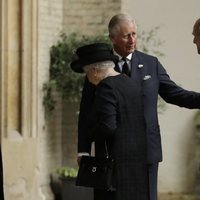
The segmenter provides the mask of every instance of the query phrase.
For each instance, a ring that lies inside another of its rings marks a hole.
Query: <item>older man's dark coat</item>
[[[158,120],[157,106],[158,100],[158,95],[160,95],[166,102],[183,107],[191,109],[200,108],[200,93],[195,92],[186,90],[182,88],[172,81],[164,68],[160,63],[157,58],[143,53],[138,51],[134,51],[131,62],[131,78],[133,82],[141,84],[140,90],[140,94],[142,94],[143,110],[142,114],[145,121],[145,127],[147,139],[147,163],[157,163],[162,161],[162,151],[160,130]],[[79,122],[78,133],[78,152],[86,152],[90,153],[91,149],[91,144],[92,140],[90,136],[90,131],[88,128],[88,123],[91,119],[89,114],[93,105],[95,97],[95,86],[89,83],[86,79],[82,95],[82,98],[80,108]],[[128,85],[125,89],[129,90]]]
[[[147,151],[148,163],[156,163],[162,161],[162,155],[161,138],[159,125],[158,120],[157,106],[158,100],[158,94],[168,103],[191,109],[200,108],[200,93],[195,92],[186,90],[182,88],[172,81],[164,68],[160,63],[157,58],[143,53],[138,51],[134,51],[131,62],[131,79],[136,83],[140,83],[141,85],[140,91],[143,95],[142,97],[143,101],[143,105],[144,109],[142,113],[146,123],[147,147],[148,147]],[[85,84],[83,90],[81,103],[80,108],[79,122],[78,133],[78,152],[86,152],[90,153],[91,149],[91,141],[87,124],[89,120],[90,121],[88,113],[90,113],[94,101],[95,93],[95,86],[89,83],[86,78]],[[127,86],[126,89],[130,89]]]

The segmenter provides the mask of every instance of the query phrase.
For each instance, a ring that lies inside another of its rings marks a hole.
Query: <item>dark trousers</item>
[[[156,164],[150,164],[148,165],[149,179],[149,192],[150,200],[157,200],[157,187],[158,171],[158,163],[154,163]]]
[[[116,199],[115,196],[115,192],[113,192],[102,190],[95,189],[94,192],[94,200],[115,200]]]
[[[4,200],[3,183],[3,171],[2,160],[1,147],[0,148],[0,199],[3,200]]]

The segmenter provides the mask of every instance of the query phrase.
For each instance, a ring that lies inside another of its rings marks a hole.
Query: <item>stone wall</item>
[[[67,166],[72,167],[78,168],[77,163],[77,135],[78,121],[79,103],[67,103],[65,100],[63,105],[62,124],[62,157],[63,165]]]
[[[39,106],[38,110],[40,114],[38,116],[39,125],[38,142],[39,166],[41,177],[40,175],[41,192],[46,199],[51,198],[47,196],[49,196],[51,192],[49,189],[50,175],[56,167],[60,166],[62,162],[62,148],[61,141],[62,127],[61,123],[62,119],[62,104],[58,97],[58,103],[55,112],[50,115],[46,115],[46,119],[45,117],[43,103],[42,105],[43,95],[44,95],[42,90],[44,82],[48,79],[49,71],[50,51],[50,47],[57,42],[59,36],[63,28],[63,0],[43,0],[38,2],[38,7],[39,11],[38,20],[38,68],[38,82]]]
[[[4,183],[5,199],[14,200],[41,199],[42,194],[40,194],[40,170],[38,166],[38,152],[37,150],[38,142],[37,138],[38,134],[38,116],[37,91],[38,87],[36,78],[38,64],[37,66],[37,46],[38,42],[37,33],[37,16],[38,12],[37,7],[37,2],[30,0],[25,1],[15,0],[2,0],[0,2],[1,13],[0,11],[1,27],[0,41],[1,49],[1,61],[0,66],[1,96],[1,116],[0,116],[2,144],[4,175]]]
[[[105,30],[107,31],[107,26],[108,22],[111,17],[112,16],[117,13],[120,12],[121,6],[121,0],[100,0],[102,1],[96,0],[64,0],[64,7],[63,5],[64,10],[63,17],[64,27],[64,31],[67,33],[75,32],[84,35],[93,35],[97,33],[101,32]]]
[[[19,0],[1,0],[0,5],[1,29],[2,31],[0,35],[1,55],[1,74],[1,91],[1,110],[1,126],[2,148],[4,172],[4,188],[6,200],[41,200],[52,200],[53,196],[49,187],[50,177],[50,173],[54,167],[61,163],[61,117],[58,117],[61,112],[58,106],[54,122],[53,129],[44,118],[44,111],[42,103],[43,97],[42,87],[44,82],[48,79],[49,63],[50,58],[49,53],[50,48],[57,40],[62,29],[63,21],[62,13],[63,13],[62,0],[44,0],[40,1],[30,0],[23,1]],[[52,116],[49,121],[52,125]]]

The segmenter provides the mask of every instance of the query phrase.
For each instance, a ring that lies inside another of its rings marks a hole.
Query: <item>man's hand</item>
[[[79,167],[80,165],[80,164],[82,156],[78,156],[77,159],[77,163]]]
[[[80,165],[82,155],[83,156],[89,156],[90,154],[86,152],[81,152],[83,153],[78,153],[77,162],[79,167]]]

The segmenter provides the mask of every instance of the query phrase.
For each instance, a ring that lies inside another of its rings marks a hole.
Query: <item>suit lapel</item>
[[[137,58],[136,53],[134,53],[132,54],[131,65],[131,77],[134,77],[135,74],[137,74],[137,68],[138,64],[139,60],[138,62],[138,56]]]
[[[132,56],[131,65],[131,77],[136,80],[142,82],[144,77],[146,73],[146,67],[142,61],[141,57],[140,59],[140,54],[139,56],[137,51],[135,51]]]

